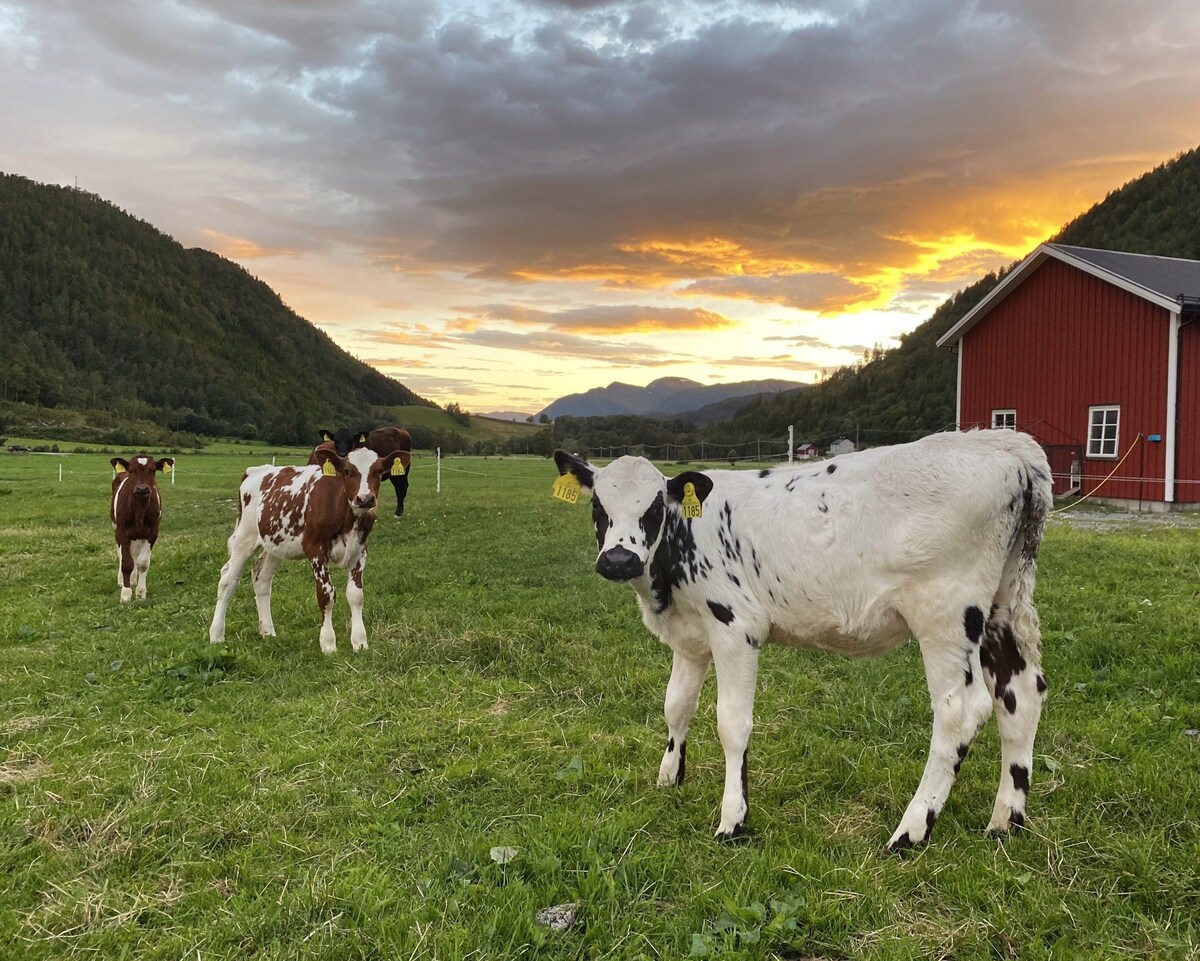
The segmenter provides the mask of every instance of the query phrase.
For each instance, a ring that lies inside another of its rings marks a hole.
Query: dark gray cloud
[[[1200,8],[1191,0],[975,0],[684,0],[670,4],[614,0],[181,0],[171,3],[80,0],[0,0],[0,169],[95,190],[191,243],[209,243],[244,259],[324,258],[345,250],[407,283],[370,300],[416,304],[434,283],[463,286],[437,306],[494,298],[554,314],[537,334],[497,321],[456,336],[510,335],[540,346],[571,331],[609,360],[620,351],[603,337],[638,311],[662,333],[701,322],[693,300],[675,314],[606,307],[615,288],[663,312],[679,296],[739,306],[751,301],[830,313],[869,303],[918,316],[936,299],[1019,254],[1124,180],[1196,143],[1195,106],[1200,99]],[[548,279],[570,290],[557,299],[544,297]]]

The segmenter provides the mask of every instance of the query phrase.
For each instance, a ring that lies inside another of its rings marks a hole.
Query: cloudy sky
[[[348,350],[429,398],[475,410],[537,410],[558,396],[619,380],[640,385],[661,376],[687,376],[705,383],[772,377],[808,381],[915,326],[949,293],[1023,254],[1115,187],[1200,141],[1200,5],[1191,0],[497,0],[0,0],[0,170],[95,192],[189,245],[207,247],[241,263]]]

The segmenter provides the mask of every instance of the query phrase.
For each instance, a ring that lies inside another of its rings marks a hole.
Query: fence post
[[[440,446],[436,448],[437,467],[436,474],[436,493],[440,494],[441,482],[441,451]]]
[[[793,461],[794,441],[794,425],[789,425],[788,430],[788,462],[790,465]]]

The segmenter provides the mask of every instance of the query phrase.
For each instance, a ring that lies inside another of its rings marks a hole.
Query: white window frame
[[[1120,405],[1089,405],[1086,455],[1088,459],[1111,460],[1117,459],[1120,447]],[[1106,416],[1098,422],[1096,415],[1115,413],[1115,420],[1111,425],[1113,429],[1111,438],[1105,437],[1105,431],[1110,425]],[[1111,442],[1111,452],[1106,452],[1105,448]],[[1100,433],[1096,433],[1097,427],[1101,428]]]
[[[991,425],[992,429],[1007,429],[1016,430],[1017,426],[1016,409],[994,409],[991,413]],[[1001,420],[1010,422],[1000,423]]]

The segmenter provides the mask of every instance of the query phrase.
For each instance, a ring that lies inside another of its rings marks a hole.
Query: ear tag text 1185
[[[568,472],[559,476],[553,485],[552,492],[553,497],[571,504],[577,503],[581,489],[580,480],[572,473]]]
[[[337,477],[337,470],[331,461],[326,460],[322,466],[322,475],[330,477]]]
[[[685,518],[700,518],[702,515],[702,506],[701,502],[697,496],[694,483],[688,481],[684,486],[684,493],[681,501],[682,513]]]

